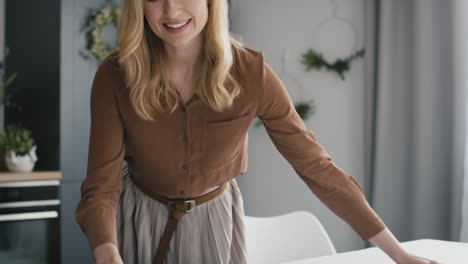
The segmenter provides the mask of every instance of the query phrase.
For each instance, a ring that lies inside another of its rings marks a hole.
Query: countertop
[[[21,172],[13,172],[4,171],[0,172],[0,183],[6,182],[29,181],[34,181],[55,180],[61,180],[63,179],[62,172],[60,171],[43,171]]]

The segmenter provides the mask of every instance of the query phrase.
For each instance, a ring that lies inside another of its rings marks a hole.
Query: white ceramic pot
[[[38,159],[36,155],[36,146],[33,146],[28,154],[21,155],[17,155],[14,151],[8,151],[5,155],[5,159],[6,165],[9,171],[16,172],[30,172],[34,169],[35,164]]]

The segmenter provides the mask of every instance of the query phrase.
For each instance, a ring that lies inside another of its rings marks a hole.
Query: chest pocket
[[[248,114],[237,118],[226,121],[206,122],[204,128],[203,146],[204,158],[202,164],[204,173],[221,168],[233,161],[235,157],[239,154],[242,149],[247,131],[251,122],[250,116]]]

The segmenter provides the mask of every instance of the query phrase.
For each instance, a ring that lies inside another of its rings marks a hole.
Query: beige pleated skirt
[[[243,199],[235,179],[232,179],[223,193],[212,200],[198,206],[179,220],[171,240],[165,264],[242,264],[246,263],[244,215]],[[125,264],[151,264],[155,256],[158,245],[169,216],[169,210],[166,205],[160,203],[144,193],[134,184],[128,174],[128,167],[123,167],[122,189],[116,214],[117,226],[117,234],[120,254]]]

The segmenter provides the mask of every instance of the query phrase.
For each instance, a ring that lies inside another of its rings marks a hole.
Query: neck
[[[167,54],[168,64],[174,77],[179,78],[187,79],[191,79],[192,73],[196,67],[202,53],[202,49],[203,43],[202,44],[201,33],[200,36],[190,42],[186,45],[182,46],[178,46],[164,45],[165,50]]]

